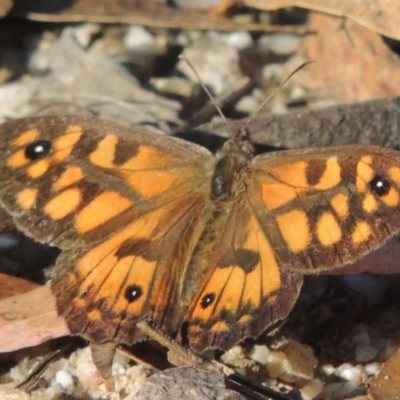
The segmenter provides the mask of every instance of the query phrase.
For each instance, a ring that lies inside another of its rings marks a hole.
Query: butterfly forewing
[[[75,117],[37,117],[8,122],[0,126],[2,159],[0,165],[0,202],[13,216],[16,222],[28,235],[64,248],[85,246],[102,240],[120,229],[126,222],[185,195],[193,190],[192,184],[195,176],[203,176],[195,186],[195,190],[207,199],[207,162],[210,158],[208,151],[200,146],[188,145],[183,141],[165,136],[122,127],[105,121]]]
[[[256,157],[252,164],[252,173],[248,183],[249,197],[258,216],[260,223],[273,247],[276,256],[281,267],[304,272],[317,272],[334,268],[354,260],[374,249],[400,230],[400,156],[398,152],[371,146],[341,146],[343,147],[294,151]]]

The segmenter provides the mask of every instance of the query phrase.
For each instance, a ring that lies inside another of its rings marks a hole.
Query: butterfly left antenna
[[[230,128],[227,120],[221,109],[216,102],[214,97],[205,85],[201,79],[201,78],[192,64],[182,53],[179,57],[179,58],[186,62],[186,63],[195,75],[199,83],[213,104],[215,108],[223,120],[226,127],[231,138],[234,136]]]

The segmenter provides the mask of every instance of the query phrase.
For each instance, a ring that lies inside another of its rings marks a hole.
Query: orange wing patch
[[[140,145],[137,149],[135,155],[125,162],[121,164],[115,164],[114,162],[116,155],[117,147],[119,140],[117,136],[110,134],[100,141],[96,150],[89,157],[94,164],[107,169],[112,169],[119,175],[125,178],[126,180],[136,191],[147,199],[156,197],[168,190],[172,184],[179,176],[175,173],[165,170],[177,164],[178,160],[167,153],[150,146]]]
[[[54,182],[52,189],[56,191],[63,189],[79,181],[84,178],[84,175],[80,167],[79,167],[72,166],[67,168],[65,172]]]
[[[29,210],[30,209],[36,204],[38,193],[38,189],[28,188],[26,188],[19,192],[16,197],[16,201],[19,206],[20,207],[25,210]]]
[[[15,139],[11,142],[12,147],[13,146],[23,146],[30,143],[37,139],[40,135],[40,130],[38,129],[33,129],[26,131],[21,134]]]
[[[44,212],[53,220],[59,220],[74,212],[79,205],[81,201],[81,191],[77,188],[70,188],[72,189],[67,189],[56,196],[47,203],[44,207]]]
[[[132,201],[115,192],[106,191],[100,194],[81,210],[76,217],[76,227],[80,233],[85,233],[94,229],[119,214],[126,210],[133,205]]]
[[[311,241],[311,231],[307,214],[304,210],[295,209],[279,215],[276,218],[276,220],[282,235],[286,243],[293,253],[297,253],[305,250]]]

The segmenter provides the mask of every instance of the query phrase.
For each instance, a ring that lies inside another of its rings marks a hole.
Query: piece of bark
[[[392,148],[400,148],[400,97],[374,100],[347,105],[334,106],[319,110],[293,111],[283,115],[260,114],[254,117],[248,127],[251,139],[254,143],[281,148],[293,149],[300,148],[330,146],[348,144],[372,144]],[[230,137],[226,126],[223,122],[202,124],[194,132],[190,132],[180,136],[196,139],[196,131],[198,137],[211,132],[217,136]],[[247,121],[246,119],[227,122],[232,131],[242,128]]]

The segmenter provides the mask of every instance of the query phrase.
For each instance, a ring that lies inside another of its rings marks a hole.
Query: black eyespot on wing
[[[137,285],[133,284],[128,286],[125,291],[125,298],[131,303],[137,300],[143,295],[143,291],[141,287]]]
[[[205,295],[204,295],[200,303],[201,307],[204,309],[208,308],[211,304],[212,305],[215,299],[215,295],[214,293],[210,293]]]
[[[381,197],[386,195],[389,193],[391,186],[390,182],[386,179],[378,175],[376,175],[371,181],[369,184],[371,189],[377,196]]]
[[[37,140],[28,145],[25,149],[25,157],[33,161],[45,157],[51,152],[52,148],[51,142],[47,140]]]

